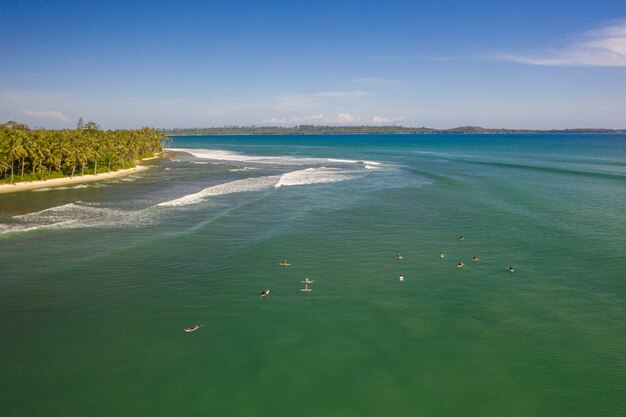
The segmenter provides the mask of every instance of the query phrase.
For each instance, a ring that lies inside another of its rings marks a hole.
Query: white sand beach
[[[148,166],[139,165],[135,167],[104,173],[92,174],[81,176],[68,177],[51,179],[40,181],[24,182],[20,182],[12,184],[4,184],[0,185],[0,193],[6,193],[30,190],[49,187],[64,186],[109,179],[128,175],[144,171],[151,167]],[[154,158],[146,158],[150,160]]]

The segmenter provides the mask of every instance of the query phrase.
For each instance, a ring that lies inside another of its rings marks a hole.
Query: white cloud
[[[349,113],[341,113],[337,115],[336,119],[336,123],[343,123],[350,124],[357,123],[361,120],[361,116],[354,116]]]
[[[67,122],[71,121],[70,117],[66,115],[59,111],[47,110],[23,110],[22,113],[27,116],[40,119],[56,121]]]
[[[579,39],[566,45],[562,48],[540,56],[533,56],[509,54],[500,56],[504,59],[521,63],[533,65],[554,66],[589,66],[612,67],[626,67],[626,20],[621,20],[607,27],[586,33]]]
[[[377,115],[372,117],[372,123],[379,125],[391,124],[392,123],[402,120],[402,117],[398,117],[394,118],[390,117],[378,116]]]
[[[349,113],[340,113],[335,116],[326,116],[320,113],[301,117],[285,118],[272,118],[263,120],[263,124],[276,125],[296,125],[303,124],[326,125],[346,125],[359,123],[361,121],[361,117],[352,115]]]

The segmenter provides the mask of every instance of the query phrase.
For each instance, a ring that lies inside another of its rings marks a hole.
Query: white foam
[[[182,206],[200,203],[209,197],[243,192],[260,191],[271,189],[272,186],[276,184],[279,179],[279,176],[266,176],[233,181],[226,183],[212,186],[204,189],[199,192],[191,194],[172,200],[157,204],[157,206],[168,207]]]
[[[356,171],[349,171],[336,168],[321,167],[319,168],[308,168],[303,170],[293,171],[282,175],[275,187],[315,184],[330,183],[354,179],[363,174]]]
[[[77,201],[75,202],[22,215],[12,216],[12,223],[0,225],[0,234],[15,232],[23,232],[40,229],[72,228],[113,226],[123,226],[147,224],[155,217],[147,210],[119,210],[100,206],[96,203],[89,203]]]
[[[261,156],[245,155],[237,152],[221,150],[199,149],[177,148],[172,150],[188,153],[198,158],[212,160],[263,164],[286,165],[327,164],[329,159],[323,158],[295,157],[289,156]]]
[[[372,165],[367,165],[366,163],[365,168],[365,169],[372,170],[377,170],[382,169],[378,166]]]
[[[340,159],[328,158],[327,161],[332,162],[347,163],[351,163],[351,164],[360,162],[355,160]]]
[[[36,189],[32,190],[32,192],[39,192],[52,191],[63,190],[78,189],[89,188],[89,187],[93,188],[97,188],[105,186],[106,185],[100,184],[78,184],[80,185],[71,186],[67,186],[51,187]]]

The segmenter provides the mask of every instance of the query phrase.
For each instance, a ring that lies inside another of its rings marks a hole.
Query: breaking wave
[[[261,177],[238,180],[222,184],[212,186],[204,189],[199,192],[191,194],[172,200],[157,204],[157,206],[166,207],[182,206],[200,203],[208,197],[237,193],[242,192],[261,191],[269,189],[278,181],[279,176],[268,176],[266,177]]]
[[[97,203],[91,203],[78,201],[22,215],[11,216],[10,223],[0,224],[0,234],[16,232],[23,232],[41,229],[72,229],[88,227],[123,227],[145,225],[151,223],[155,217],[153,212],[149,208],[138,210],[123,210],[99,206]]]
[[[303,185],[329,183],[344,181],[353,179],[361,176],[365,174],[364,172],[352,171],[335,168],[321,167],[319,168],[308,168],[303,170],[293,171],[282,175],[274,187]]]
[[[328,162],[343,163],[347,163],[351,164],[360,162],[355,160],[336,159],[326,158],[298,157],[292,156],[264,156],[246,155],[233,151],[202,149],[178,148],[172,148],[171,150],[190,154],[198,158],[203,159],[223,161],[265,164],[286,165],[328,164]]]

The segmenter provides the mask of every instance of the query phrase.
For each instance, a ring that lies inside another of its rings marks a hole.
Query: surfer
[[[307,278],[303,281],[300,282],[307,284],[310,284],[315,282],[315,280],[310,280]]]
[[[463,261],[459,261],[457,265],[458,268],[461,268],[465,266],[464,262]]]
[[[402,260],[403,258],[403,256],[398,253],[399,254],[396,254],[395,258],[398,260]]]
[[[284,261],[279,263],[280,266],[288,266],[290,265],[288,261],[288,260],[285,259]]]
[[[512,266],[510,265],[509,265],[507,270],[510,272],[514,272],[514,270]]]
[[[269,295],[270,290],[268,289],[264,289],[260,294],[261,297],[264,297]]]
[[[399,277],[400,282],[403,282],[404,281],[404,277],[405,276],[401,275]]]
[[[438,256],[441,258],[444,258],[445,256],[446,255],[442,252],[440,252]]]
[[[472,259],[472,261],[477,262],[480,258],[476,256],[473,256]]]
[[[185,332],[192,332],[200,328],[200,326],[198,325],[194,325],[196,326],[190,327],[183,329]]]
[[[460,235],[459,238],[459,240],[462,240],[460,241],[464,240],[464,236],[462,235]]]

